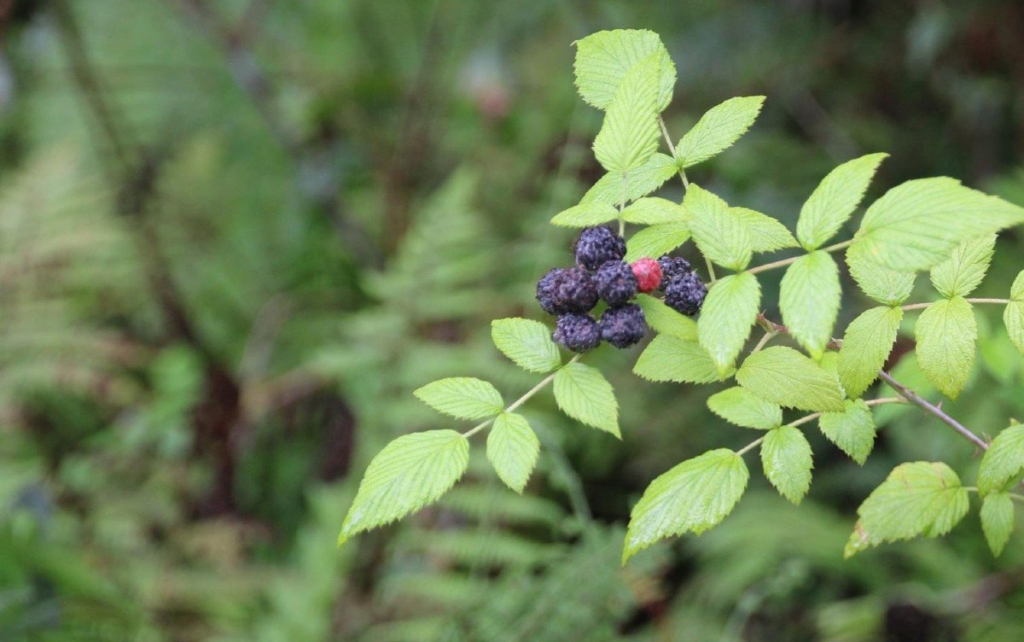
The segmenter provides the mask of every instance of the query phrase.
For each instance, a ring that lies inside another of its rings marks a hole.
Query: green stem
[[[772,331],[767,331],[764,335],[751,351],[751,354],[758,352],[773,338],[778,334]]]
[[[1024,495],[1013,493],[1008,493],[1008,496],[1013,500],[1022,503],[1024,503]]]
[[[658,121],[660,129],[670,151],[672,158],[678,163],[678,158],[674,144],[663,119],[659,113]],[[685,190],[689,188],[689,182],[684,169],[680,167],[678,171]]]
[[[790,265],[805,255],[798,255],[800,256],[791,257],[765,264],[746,270],[747,273],[754,274]],[[823,248],[819,251],[830,252],[834,252],[848,247],[853,243],[852,239]]]
[[[1008,299],[992,298],[967,298],[966,301],[972,304],[991,304],[1006,305],[1012,302]],[[919,303],[909,304],[901,306],[901,309],[905,311],[915,310],[928,308],[934,302],[925,302]]]
[[[765,437],[762,437],[755,440],[746,446],[739,450],[734,452],[737,456],[742,456],[762,443]]]

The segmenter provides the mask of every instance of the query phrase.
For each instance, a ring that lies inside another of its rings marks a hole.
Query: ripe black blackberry
[[[552,336],[553,340],[567,349],[574,352],[585,352],[597,347],[601,339],[601,332],[596,321],[591,316],[584,314],[568,313],[558,317],[555,331]]]
[[[674,278],[693,271],[691,264],[686,259],[679,257],[673,257],[664,255],[657,260],[662,270],[662,278],[658,289],[664,291],[668,285]]]
[[[677,276],[670,281],[665,289],[664,301],[666,305],[687,316],[694,316],[699,312],[707,293],[707,288],[694,271],[690,271]]]
[[[638,289],[638,281],[631,266],[623,261],[616,260],[606,262],[600,266],[594,276],[594,282],[598,295],[611,306],[615,307],[623,305],[636,296]]]
[[[622,237],[607,227],[599,226],[584,229],[573,246],[577,264],[591,271],[598,269],[601,265],[609,261],[617,261],[622,259],[626,252],[626,243]]]
[[[591,276],[584,269],[577,267],[571,268],[555,268],[547,272],[537,284],[536,297],[543,309],[550,314],[583,313],[587,312],[595,306],[598,300],[598,295]]]
[[[617,348],[626,348],[636,344],[643,338],[647,330],[647,326],[643,311],[637,304],[630,304],[621,307],[609,308],[602,314],[599,324],[601,338]]]

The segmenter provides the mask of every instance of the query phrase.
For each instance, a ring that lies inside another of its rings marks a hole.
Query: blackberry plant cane
[[[926,379],[951,399],[964,390],[973,369],[977,338],[976,305],[1000,305],[1009,339],[1024,353],[1024,272],[1017,276],[1005,298],[971,298],[988,269],[999,231],[1024,223],[1024,210],[945,177],[908,180],[868,205],[852,238],[835,239],[853,216],[885,154],[870,154],[844,162],[827,174],[802,206],[794,234],[771,216],[729,203],[688,179],[687,170],[732,146],[756,120],[765,97],[736,97],[710,109],[677,141],[659,116],[671,101],[676,70],[657,34],[647,31],[619,30],[596,33],[576,43],[575,81],[583,100],[606,114],[592,149],[606,172],[576,205],[555,215],[552,224],[583,229],[574,247],[576,268],[556,268],[539,280],[537,295],[542,310],[558,316],[555,330],[535,320],[512,318],[492,322],[494,345],[521,368],[542,376],[535,386],[510,403],[491,383],[471,378],[442,379],[415,391],[421,400],[456,420],[477,422],[461,432],[449,429],[410,434],[393,441],[372,461],[342,527],[339,541],[402,517],[438,499],[466,472],[470,438],[488,428],[487,455],[498,476],[515,491],[522,493],[539,455],[538,439],[517,409],[550,385],[559,408],[578,422],[619,437],[617,402],[609,382],[579,354],[564,362],[555,341],[580,354],[604,342],[619,349],[633,346],[650,327],[656,334],[635,362],[634,373],[648,381],[717,386],[707,406],[726,423],[757,432],[748,445],[737,450],[719,448],[691,457],[652,481],[633,509],[623,549],[622,562],[661,539],[709,530],[725,518],[742,498],[750,474],[744,457],[758,452],[767,480],[789,501],[799,504],[811,485],[814,455],[804,432],[816,424],[826,438],[860,465],[869,457],[875,440],[874,408],[887,404],[912,404],[983,453],[976,486],[963,485],[959,473],[944,462],[913,461],[898,465],[863,502],[844,554],[848,556],[883,542],[946,534],[970,512],[970,494],[980,496],[980,522],[993,553],[999,555],[1012,533],[1015,503],[1024,500],[1014,489],[1024,476],[1024,426],[1012,421],[990,443],[883,369],[907,313],[920,313],[914,325],[918,361]],[[837,333],[835,326],[843,299],[838,262],[843,259],[861,292],[876,303]],[[778,304],[782,319],[767,319],[758,273],[784,269]],[[707,284],[688,262],[671,254],[692,240],[705,262]],[[920,272],[928,272],[935,301],[907,302]],[[681,203],[650,195],[677,176],[686,194]],[[757,264],[757,254],[792,249],[790,258]],[[609,305],[597,322],[590,314],[599,294]],[[875,387],[879,379],[891,390],[887,394]],[[799,413],[787,422],[784,409]]]

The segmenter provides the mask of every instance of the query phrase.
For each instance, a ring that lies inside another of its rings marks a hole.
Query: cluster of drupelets
[[[693,316],[699,312],[708,290],[686,259],[677,257],[641,258],[631,263],[625,262],[626,246],[624,239],[608,227],[585,228],[574,245],[576,267],[551,269],[537,284],[537,299],[545,311],[558,317],[553,339],[558,343],[573,352],[585,352],[597,347],[602,340],[620,349],[636,345],[648,331],[644,313],[640,306],[632,302],[638,293],[663,292],[665,304],[683,314]],[[608,305],[597,321],[590,313],[600,299]]]

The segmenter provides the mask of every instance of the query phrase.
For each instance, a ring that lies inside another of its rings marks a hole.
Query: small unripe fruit
[[[662,279],[662,269],[659,263],[653,259],[649,258],[641,258],[631,264],[632,270],[637,280],[639,291],[645,293],[651,292],[658,288]]]

